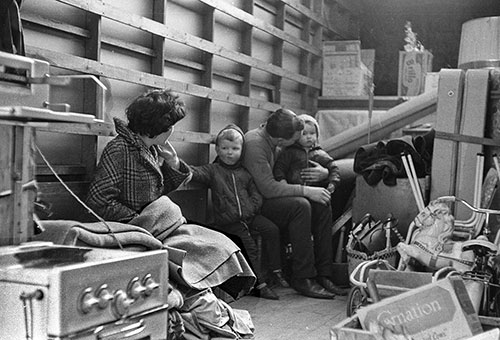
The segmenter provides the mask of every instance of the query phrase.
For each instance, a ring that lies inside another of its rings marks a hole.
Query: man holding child
[[[300,293],[313,298],[332,299],[337,295],[344,295],[345,291],[336,286],[331,282],[333,255],[331,236],[332,213],[330,202],[330,191],[323,187],[287,183],[283,181],[277,181],[273,175],[273,167],[280,149],[294,144],[300,137],[304,128],[304,121],[299,119],[293,111],[286,109],[278,109],[269,116],[265,124],[246,133],[245,138],[245,152],[243,161],[244,165],[253,177],[258,189],[264,198],[261,214],[271,220],[283,231],[287,232],[292,248],[292,275],[291,286]],[[316,163],[312,163],[316,165],[302,170],[302,176],[305,182],[319,182],[325,180],[329,175],[328,170]]]

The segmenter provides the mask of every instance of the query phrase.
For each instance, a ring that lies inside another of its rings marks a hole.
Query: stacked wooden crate
[[[30,240],[33,235],[33,221],[34,203],[36,196],[35,173],[34,146],[34,128],[19,125],[15,125],[8,121],[0,121],[0,216],[2,216],[0,223],[2,232],[0,235],[0,246],[5,245],[19,244]]]

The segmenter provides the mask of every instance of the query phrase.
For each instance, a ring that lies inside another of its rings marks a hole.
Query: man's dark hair
[[[126,115],[128,119],[128,127],[134,132],[140,135],[144,135],[153,138],[167,131],[176,123],[186,116],[186,110],[184,104],[175,93],[170,90],[151,90],[137,97],[126,109]]]
[[[279,109],[275,111],[268,117],[266,125],[266,130],[271,137],[275,138],[279,138],[288,139],[292,138],[297,131],[302,131],[304,127],[304,123],[302,119],[298,118],[294,112],[288,109]]]

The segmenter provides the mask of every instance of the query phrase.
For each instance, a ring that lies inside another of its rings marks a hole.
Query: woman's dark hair
[[[292,138],[297,131],[302,131],[304,127],[304,123],[302,119],[298,118],[294,112],[288,109],[278,109],[269,116],[267,120],[266,126],[266,130],[271,137],[275,138],[279,138],[288,139]]]
[[[126,109],[126,115],[128,119],[128,128],[135,133],[153,138],[167,131],[176,123],[186,116],[186,110],[184,104],[175,93],[170,90],[151,90],[137,97]]]

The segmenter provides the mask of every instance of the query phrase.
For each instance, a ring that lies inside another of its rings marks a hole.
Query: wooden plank
[[[12,196],[13,200],[12,215],[13,213],[13,222],[11,226],[9,244],[21,244],[19,243],[30,241],[34,233],[33,226],[34,203],[36,194],[34,178],[35,180],[34,139],[34,129],[27,127],[16,126],[14,129],[14,155],[12,172],[13,190]]]
[[[454,133],[450,133],[439,131],[435,131],[435,139],[441,139],[453,141],[466,143],[477,144],[485,146],[493,146],[500,147],[500,141],[495,139],[482,137],[472,136]]]
[[[80,38],[89,38],[90,34],[88,30],[85,30],[78,27],[67,24],[55,23],[52,21],[40,17],[22,13],[22,21],[30,23],[34,23],[38,25],[57,30],[62,31],[66,34],[70,34]],[[114,48],[118,48],[137,54],[139,54],[150,57],[156,57],[156,52],[151,48],[145,47],[141,45],[126,41],[121,40],[110,36],[101,35],[101,42]],[[193,70],[202,71],[206,69],[205,65],[186,59],[175,57],[164,56],[165,61],[182,67],[189,68]],[[243,82],[246,80],[240,75],[218,70],[214,70],[213,75],[238,82]],[[250,79],[251,86],[260,87],[270,90],[274,90],[272,84],[261,82],[254,79]],[[26,77],[14,75],[2,75],[2,77],[9,77],[19,81],[22,83],[26,83]]]
[[[330,332],[330,340],[375,340],[378,338],[374,334],[366,330],[362,329],[357,315],[352,315],[354,316],[348,318],[333,326]]]
[[[473,69],[467,71],[465,77],[465,85],[462,108],[462,116],[460,130],[460,134],[480,137],[484,137],[488,97],[489,70],[485,69]],[[483,152],[483,147],[481,144],[469,143],[459,143],[457,157],[457,175],[455,191],[456,196],[468,202],[474,203],[474,197],[475,183],[474,179],[476,175],[477,154]],[[458,205],[455,214],[455,219],[462,220],[466,220],[470,215],[470,210],[462,205]]]
[[[47,109],[19,106],[0,106],[0,118],[11,120],[19,119],[23,120],[48,121],[75,122],[73,123],[93,123],[95,119],[95,116],[89,114],[85,114],[70,112],[58,112]]]
[[[431,114],[435,113],[437,105],[437,91],[431,91],[418,96],[387,111],[380,120],[380,123],[371,128],[371,136],[373,140],[383,139],[394,131]],[[367,143],[368,122],[365,122],[327,139],[322,142],[322,147],[328,152],[335,152],[337,158],[348,155]]]
[[[93,0],[58,0],[58,1],[92,13],[98,14],[115,21],[168,39],[200,50],[206,52],[214,54],[235,62],[260,69],[269,73],[279,75],[297,82],[306,84],[321,89],[321,81],[309,78],[276,66],[256,58],[229,49],[223,46],[195,36],[185,32],[178,31],[168,26],[138,15],[130,13],[124,13],[122,9],[100,2]]]
[[[352,208],[350,208],[344,212],[334,223],[332,226],[332,235],[333,235],[339,231],[352,217]]]
[[[249,55],[253,55],[253,43],[255,31],[254,27],[251,25],[244,25],[241,29],[241,52]],[[251,96],[252,91],[252,87],[250,79],[252,78],[253,69],[250,67],[242,65],[239,72],[244,77],[244,81],[240,85],[240,93],[246,96]],[[239,107],[238,118],[237,124],[241,127],[243,131],[249,131],[250,111],[249,107]],[[254,1],[248,0],[242,4],[244,12],[253,17],[254,5]]]
[[[201,144],[211,144],[215,142],[215,135],[207,133],[202,133],[186,131],[175,131],[169,139],[170,141],[185,142]]]
[[[267,23],[261,19],[257,18],[250,14],[230,4],[230,3],[219,0],[199,0],[202,2],[210,6],[215,8],[221,12],[233,17],[260,30],[277,38],[285,41],[302,49],[303,50],[316,55],[320,57],[323,54],[321,49],[309,44],[303,40],[297,38],[287,33],[282,29],[278,29],[277,27]]]
[[[318,99],[318,109],[323,109],[334,108],[339,109],[343,108],[356,109],[367,109],[369,104],[369,96],[357,96],[355,97],[351,96],[347,97],[325,96],[319,96]],[[388,96],[374,96],[373,101],[373,105],[374,109],[390,109],[408,100],[408,97]]]
[[[462,101],[463,95],[465,71],[456,69],[441,69],[439,77],[436,130],[451,133],[459,133],[462,108]],[[455,191],[457,166],[457,159],[458,143],[454,141],[435,139],[432,162],[430,197],[431,200],[441,196],[454,195]]]
[[[273,64],[281,67],[283,66],[284,50],[284,40],[277,40],[273,45]],[[280,104],[282,103],[283,94],[283,90],[282,86],[283,82],[283,77],[279,75],[273,75],[273,84],[275,88],[273,101]],[[286,13],[285,4],[279,1],[276,5],[275,26],[284,30]]]
[[[27,54],[34,58],[51,60],[51,65],[74,71],[101,76],[144,86],[155,88],[169,88],[176,92],[187,94],[203,98],[208,98],[237,105],[252,107],[262,110],[273,111],[281,107],[281,105],[274,103],[216,90],[202,86],[170,79],[160,76],[103,63],[67,54],[30,46],[26,46]]]
[[[57,123],[31,122],[27,123],[27,125],[38,128],[37,130],[43,131],[74,134],[85,135],[108,136],[115,136],[114,125],[110,123],[95,120],[92,124]]]
[[[155,53],[152,59],[151,63],[152,65],[151,70],[153,74],[164,76],[165,60],[164,56],[165,54],[165,38],[161,36],[154,35],[152,40],[152,47]],[[166,25],[167,17],[166,1],[164,0],[153,0],[153,20],[161,24]]]
[[[405,271],[389,270],[371,269],[368,274],[369,279],[373,281],[377,286],[391,286],[401,288],[411,289],[419,287],[432,282],[432,278],[433,274],[429,272],[417,272]]]
[[[12,166],[14,162],[14,146],[13,142],[14,138],[14,128],[11,126],[6,126],[0,123],[0,215],[2,219],[0,223],[2,227],[2,232],[0,235],[0,246],[12,244],[13,234],[13,204]]]
[[[302,14],[306,17],[312,20],[316,23],[320,25],[331,34],[339,36],[344,39],[352,39],[357,38],[355,35],[337,27],[338,28],[331,27],[329,23],[322,17],[303,5],[297,0],[286,0],[285,3],[291,8]]]

